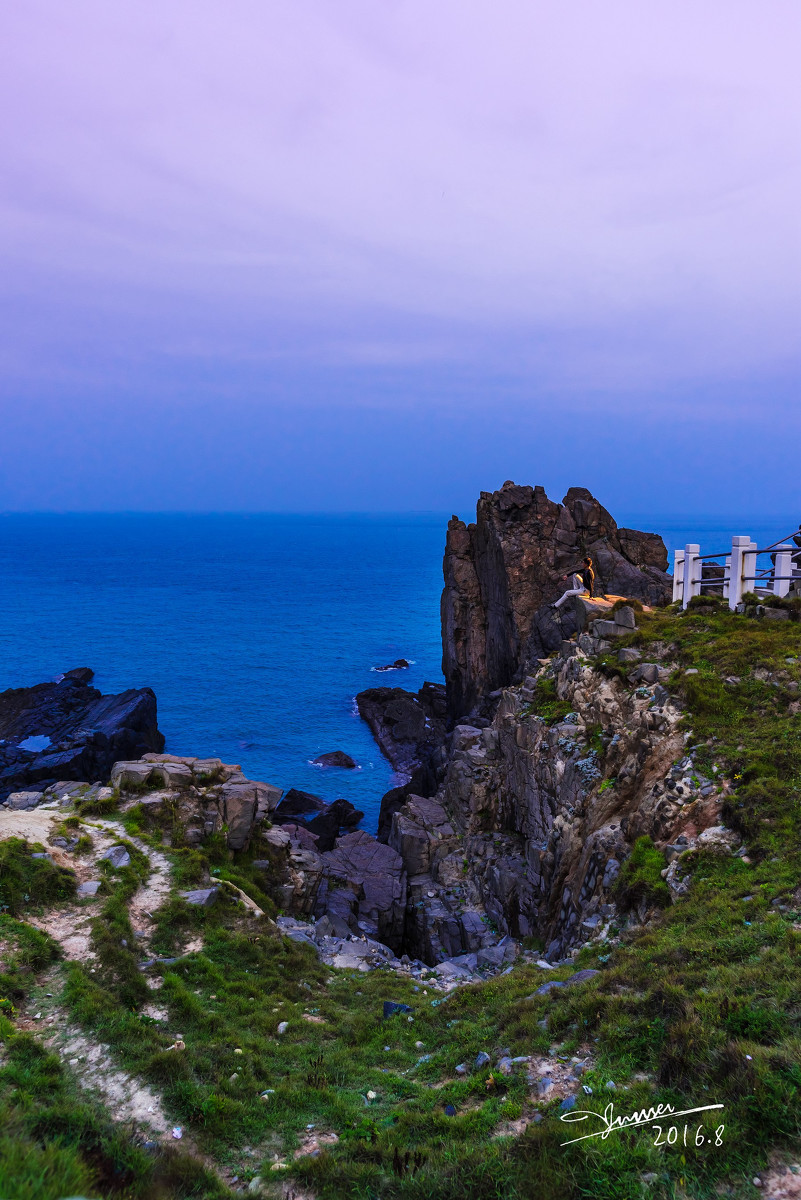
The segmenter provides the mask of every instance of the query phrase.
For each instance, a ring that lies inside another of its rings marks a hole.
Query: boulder
[[[321,811],[327,806],[321,796],[293,788],[287,791],[276,808],[272,819],[276,823],[284,823],[300,816],[304,816]]]
[[[335,751],[327,752],[316,757],[312,762],[316,765],[337,767],[347,769],[355,769],[357,765],[356,761],[348,754],[340,749]]]
[[[6,804],[10,809],[19,811],[32,809],[38,805],[43,799],[43,793],[39,791],[23,791],[10,793],[7,797]]]

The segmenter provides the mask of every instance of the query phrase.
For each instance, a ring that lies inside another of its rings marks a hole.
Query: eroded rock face
[[[655,677],[645,683],[637,660],[631,662],[634,690],[595,671],[574,644],[537,672],[553,681],[558,697],[572,709],[559,724],[549,725],[532,710],[537,678],[503,690],[492,724],[478,728],[466,722],[453,729],[446,779],[435,799],[412,797],[393,815],[389,843],[397,849],[409,874],[406,946],[429,962],[467,950],[470,937],[482,937],[481,916],[486,913],[490,926],[516,937],[536,936],[546,941],[546,958],[561,958],[574,947],[608,930],[611,919],[622,920],[615,901],[615,882],[636,838],[646,834],[671,858],[694,846],[720,845],[727,854],[738,839],[718,833],[725,783],[700,778],[685,754],[685,735],[678,730],[680,713]],[[652,676],[668,675],[667,665],[654,663]]]
[[[94,674],[88,667],[68,671],[58,682],[43,683],[27,688],[11,689],[0,694],[0,802],[12,792],[28,790],[32,784],[43,790],[56,781],[106,782],[115,761],[163,750],[164,738],[158,729],[156,697],[151,688],[131,689],[116,695],[104,696],[89,683]],[[29,739],[36,739],[31,748],[24,748]]]
[[[150,753],[140,760],[116,762],[111,772],[111,785],[119,788],[123,798],[130,793],[138,797],[147,815],[155,821],[168,810],[172,821],[178,824],[187,845],[200,845],[204,838],[225,828],[228,847],[233,850],[244,850],[249,844],[255,829],[278,804],[282,793],[280,789],[266,783],[246,779],[238,764],[224,764],[218,759],[202,759]]]
[[[574,616],[569,611],[557,616],[547,607],[569,586],[561,577],[579,567],[585,554],[594,559],[597,593],[611,593],[653,604],[670,599],[666,549],[659,535],[619,528],[612,517],[585,488],[570,488],[561,505],[549,500],[542,487],[518,486],[508,481],[495,493],[483,492],[478,503],[476,523],[467,525],[454,516],[449,523],[444,561],[445,586],[442,597],[443,663],[449,711],[456,719],[470,712],[483,697],[520,677],[521,672],[575,631]]]
[[[360,714],[369,726],[381,749],[391,763],[398,777],[397,785],[384,795],[381,805],[378,829],[378,840],[387,842],[393,814],[413,793],[431,794],[437,789],[446,762],[445,743],[448,722],[445,690],[442,685],[425,683],[416,694],[397,688],[384,687],[369,689],[358,694],[356,700]]]

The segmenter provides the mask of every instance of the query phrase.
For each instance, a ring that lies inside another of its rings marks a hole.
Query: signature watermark
[[[662,1103],[652,1108],[639,1110],[627,1115],[615,1116],[613,1103],[609,1103],[602,1113],[589,1110],[571,1110],[561,1115],[561,1121],[568,1123],[585,1121],[589,1119],[601,1122],[601,1128],[562,1143],[563,1146],[584,1140],[599,1137],[603,1140],[607,1139],[612,1133],[627,1129],[645,1126],[657,1127],[658,1133],[654,1145],[687,1145],[688,1125],[684,1124],[682,1137],[679,1125],[671,1123],[664,1138],[662,1132],[668,1120],[704,1112],[723,1109],[724,1105],[720,1103],[704,1105],[685,1110],[676,1111],[670,1104]],[[703,1124],[698,1124],[694,1133],[690,1133],[691,1143],[698,1147],[705,1145],[721,1145],[724,1125],[719,1125],[710,1137]]]

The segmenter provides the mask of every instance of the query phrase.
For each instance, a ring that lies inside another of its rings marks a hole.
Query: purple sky
[[[25,0],[0,15],[0,329],[0,509],[462,509],[508,477],[545,484],[555,495],[580,482],[629,510],[801,511],[799,383],[801,379],[801,103],[798,66],[801,14],[797,0],[678,0],[662,5],[627,1],[423,0]]]

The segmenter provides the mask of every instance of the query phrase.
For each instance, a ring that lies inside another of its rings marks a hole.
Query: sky
[[[53,510],[463,510],[507,479],[544,485],[558,499],[571,484],[590,487],[613,510],[801,514],[801,95],[797,63],[801,18],[798,0],[674,0],[667,6],[632,0],[436,0],[28,0],[0,7],[0,511]]]

